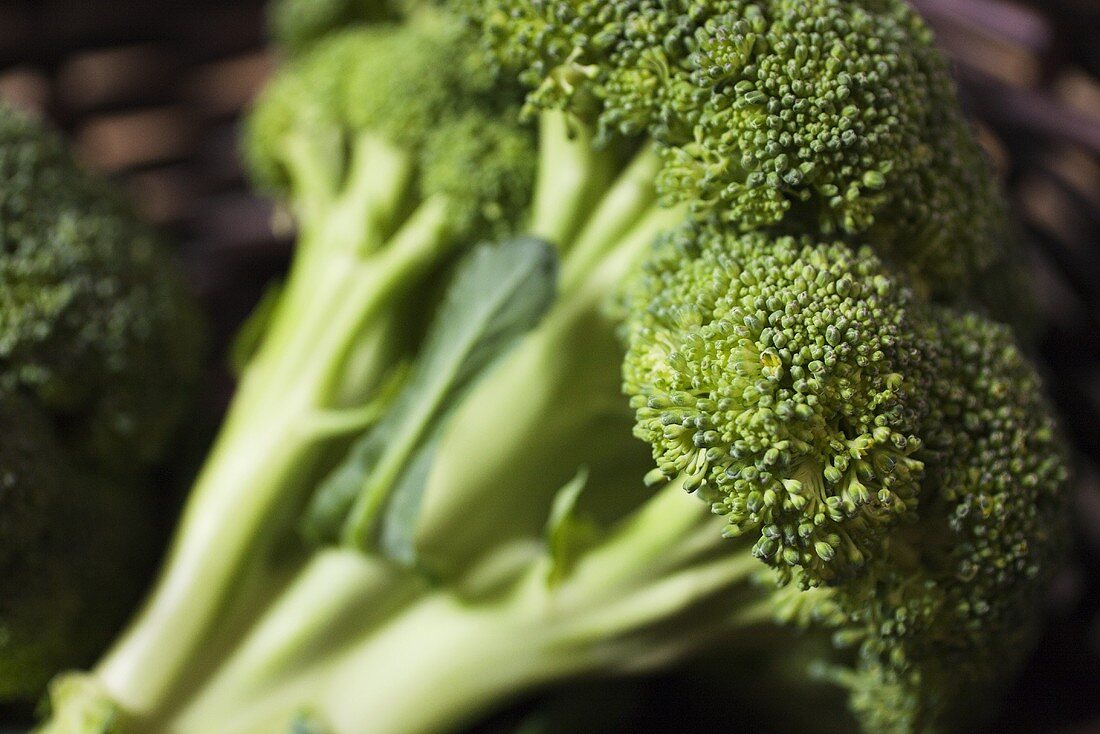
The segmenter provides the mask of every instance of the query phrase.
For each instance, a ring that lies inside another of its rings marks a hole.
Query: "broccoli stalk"
[[[317,616],[317,591],[334,588],[347,589],[378,571],[371,561],[349,551],[329,551],[319,557],[296,595],[288,595],[264,620],[233,663],[175,721],[173,731],[200,731],[216,722],[220,731],[241,732],[284,729],[299,716],[309,715],[334,731],[357,731],[369,721],[371,730],[408,733],[448,731],[530,688],[579,675],[636,672],[660,667],[709,642],[769,625],[773,611],[769,598],[749,583],[760,567],[749,553],[729,553],[712,516],[684,495],[681,486],[671,486],[647,501],[613,532],[577,557],[530,552],[520,574],[504,588],[473,596],[449,587],[425,593],[384,623],[364,633],[360,625],[333,626],[331,613]],[[303,665],[301,656],[253,658],[265,639],[285,640],[288,623],[299,651],[332,645],[333,656],[313,665]],[[342,612],[350,618],[352,609],[369,608],[369,598]],[[298,636],[303,627],[311,633],[306,640]]]
[[[411,165],[407,155],[369,133],[358,138],[344,182],[336,195],[320,161],[332,160],[316,142],[291,134],[282,148],[302,234],[290,276],[265,326],[263,341],[247,365],[225,426],[196,484],[159,586],[135,623],[95,671],[100,685],[134,720],[151,720],[186,696],[204,672],[216,668],[225,650],[296,570],[293,507],[300,507],[316,481],[329,453],[374,423],[391,391],[377,392],[394,360],[385,350],[397,299],[462,240],[442,194],[424,201],[395,228],[399,207],[407,207]],[[479,391],[452,435],[463,436],[470,421],[485,420],[490,411],[510,413],[515,428],[478,469],[509,473],[530,450],[525,441],[539,438],[541,410],[570,391],[582,397],[593,374],[573,366],[595,363],[611,396],[596,404],[580,402],[579,418],[561,422],[559,431],[618,412],[622,431],[612,450],[635,455],[622,406],[614,405],[618,353],[611,320],[602,315],[603,303],[659,231],[683,218],[683,210],[659,207],[652,182],[657,157],[646,149],[624,165],[622,151],[597,151],[563,113],[547,112],[542,122],[542,166],[531,230],[557,226],[564,258],[558,301],[545,323],[501,372],[514,374],[507,390]],[[334,538],[362,546],[395,477],[381,477],[373,500],[365,501],[355,517],[345,518]],[[427,490],[449,506],[498,487],[476,472],[471,476],[441,474],[440,488]],[[497,523],[522,496],[514,492],[464,531],[473,542],[476,528],[523,528],[522,524]],[[560,384],[546,380],[544,355],[570,360],[557,371]],[[585,196],[564,201],[555,194],[564,180],[572,180]],[[379,584],[377,603],[406,594],[399,584]],[[534,512],[549,504],[558,484],[533,495]],[[462,450],[443,447],[439,461],[466,464]],[[404,429],[408,448],[416,448],[424,424]],[[529,400],[529,385],[544,382],[542,403]],[[438,553],[452,562],[463,557],[456,545]],[[399,470],[410,456],[393,452],[390,465]],[[544,443],[547,462],[563,439]],[[471,557],[494,547],[471,542]],[[328,540],[313,526],[306,536]],[[576,233],[559,230],[570,221]]]
[[[300,503],[331,441],[369,426],[378,414],[378,402],[367,399],[357,406],[344,407],[351,380],[376,389],[386,371],[387,308],[429,268],[445,247],[442,206],[429,201],[379,248],[361,248],[378,229],[361,234],[341,217],[361,215],[364,203],[397,198],[399,185],[371,197],[355,192],[329,209],[327,201],[304,220],[304,233],[298,256],[262,344],[242,375],[239,391],[216,444],[195,485],[157,591],[126,636],[99,665],[100,674],[109,687],[126,692],[125,705],[141,711],[148,701],[159,700],[174,680],[195,663],[191,655],[208,640],[227,598],[249,574],[248,563],[273,551],[281,530],[288,530],[286,510]],[[363,340],[376,348],[373,361],[357,360],[353,380],[343,379],[341,371]],[[375,170],[380,157],[366,154],[361,170]],[[314,216],[324,222],[310,232]],[[379,147],[361,144],[375,154]]]
[[[461,245],[498,230],[504,214],[523,207],[530,184],[529,132],[500,113],[508,101],[488,98],[464,69],[459,33],[449,25],[426,18],[397,28],[379,27],[350,32],[291,65],[259,104],[248,133],[248,154],[258,179],[287,196],[300,228],[299,242],[291,272],[266,320],[251,326],[263,335],[243,371],[239,390],[218,439],[196,483],[160,581],[137,620],[98,667],[99,677],[129,711],[141,712],[158,708],[191,676],[197,677],[217,638],[232,640],[234,609],[248,611],[281,583],[280,553],[292,556],[294,515],[331,453],[374,421],[386,397],[409,314],[404,300]],[[414,105],[397,102],[409,88],[420,92]],[[481,188],[458,171],[480,172]],[[440,71],[436,66],[442,58],[454,63]]]
[[[619,504],[632,503],[629,486],[635,484],[644,459],[629,435],[629,414],[618,398],[618,363],[621,352],[614,335],[616,322],[607,312],[607,301],[660,231],[683,219],[683,210],[660,207],[652,184],[655,159],[651,150],[640,151],[623,167],[611,151],[596,151],[563,113],[547,112],[541,120],[542,163],[531,220],[559,227],[561,221],[574,223],[575,233],[561,232],[563,258],[556,300],[539,326],[462,403],[431,460],[432,468],[424,480],[422,512],[409,532],[407,553],[375,539],[384,509],[413,461],[396,446],[430,444],[422,432],[432,427],[405,421],[423,399],[419,387],[412,402],[394,401],[395,423],[384,419],[377,428],[402,470],[393,476],[393,460],[354,458],[323,484],[306,515],[306,535],[316,543],[340,543],[355,551],[373,551],[466,587],[474,577],[512,573],[529,562],[558,490],[583,465]],[[323,551],[301,570],[292,587],[198,698],[198,704],[181,714],[185,731],[221,707],[248,699],[246,693],[309,685],[293,678],[315,657],[314,649],[356,609],[348,634],[366,638],[382,616],[372,609],[393,609],[424,593],[427,584],[417,573],[405,579],[366,559],[351,561],[347,553]],[[566,203],[546,191],[560,192],[563,179],[590,183],[584,197]],[[483,616],[489,621],[530,614],[538,605],[527,600]],[[453,607],[457,599],[453,588],[431,596],[445,601],[417,600],[417,608]],[[603,191],[594,190],[592,172],[597,165],[605,172]],[[469,462],[471,439],[477,443],[478,462]],[[334,645],[356,649],[355,638]],[[532,578],[546,573],[533,569],[525,573]],[[465,508],[483,508],[472,516]]]

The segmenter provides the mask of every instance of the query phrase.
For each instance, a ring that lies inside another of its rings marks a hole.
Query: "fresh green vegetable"
[[[790,620],[804,625],[826,620],[859,652],[855,669],[832,669],[827,675],[852,690],[852,706],[867,731],[953,730],[1020,665],[1037,621],[1036,605],[1066,547],[1068,494],[1065,490],[1068,462],[1038,379],[1007,328],[976,315],[920,303],[867,251],[788,238],[770,242],[759,234],[736,239],[715,228],[673,233],[650,260],[630,299],[625,385],[637,413],[636,435],[652,444],[657,465],[652,481],[679,479],[729,522],[725,533],[777,572],[777,579],[807,590],[793,602]]]
[[[525,2],[472,0],[382,23],[342,28],[306,45],[268,89],[250,121],[245,152],[258,181],[284,194],[301,230],[298,256],[285,287],[252,322],[239,351],[246,365],[231,416],[190,502],[162,582],[130,631],[94,671],[58,679],[46,732],[92,732],[85,717],[111,717],[110,732],[441,731],[456,728],[523,692],[565,678],[658,669],[702,649],[766,655],[777,694],[808,684],[833,693],[821,719],[851,711],[869,732],[948,730],[979,709],[969,699],[997,688],[1025,652],[1039,596],[1061,553],[1066,462],[1037,378],[1008,331],[986,315],[1009,313],[988,284],[1015,269],[1002,199],[955,102],[945,66],[921,21],[897,1]],[[457,252],[483,237],[503,240],[466,256],[440,302],[441,272]],[[416,317],[440,301],[433,325],[420,340]]]
[[[271,596],[278,592],[298,562],[296,512],[348,442],[370,427],[401,381],[403,349],[424,329],[415,325],[415,315],[433,307],[432,278],[465,245],[509,232],[528,207],[536,157],[532,133],[518,118],[518,104],[472,63],[459,25],[436,14],[424,14],[403,24],[348,29],[288,64],[259,101],[245,133],[245,156],[259,184],[281,195],[298,225],[299,241],[295,261],[285,283],[249,325],[235,356],[243,366],[239,390],[217,441],[198,478],[159,583],[136,621],[98,666],[99,674],[128,710],[141,714],[158,709],[202,679]]]
[[[677,0],[655,3],[614,0],[534,1],[524,0],[468,1],[469,13],[479,21],[489,62],[534,88],[527,110],[562,109],[587,122],[600,144],[624,136],[648,135],[658,142],[662,166],[656,183],[666,202],[688,203],[695,211],[714,211],[730,227],[743,231],[772,227],[796,234],[806,232],[866,237],[922,291],[939,300],[976,302],[1012,322],[1021,320],[1019,292],[1003,281],[1012,277],[1012,230],[999,189],[958,105],[947,65],[924,22],[902,1],[846,2],[842,0]],[[1005,290],[996,290],[989,282],[994,271]]]
[[[439,4],[436,0],[272,0],[268,10],[268,26],[272,39],[281,51],[292,55],[302,53],[334,31],[350,26],[399,21],[416,12],[418,8]]]
[[[156,551],[150,527],[164,502],[146,475],[152,463],[162,457],[185,410],[198,372],[198,320],[178,274],[159,241],[109,186],[77,165],[60,137],[5,105],[0,105],[0,436],[0,576],[5,590],[0,603],[0,700],[40,696],[49,677],[66,666],[84,663],[103,648],[140,592],[146,564],[140,559]]]

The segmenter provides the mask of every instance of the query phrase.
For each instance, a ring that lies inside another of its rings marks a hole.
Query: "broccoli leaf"
[[[363,550],[374,551],[404,565],[414,565],[413,534],[435,449],[450,416],[478,379],[528,331],[535,326],[552,303],[556,290],[557,263],[554,248],[540,240],[522,238],[494,246],[480,245],[461,265],[405,387],[380,422],[352,448],[346,460],[322,484],[307,513],[304,530],[308,539],[317,544],[340,542]]]
[[[592,522],[578,516],[576,512],[577,503],[588,481],[588,469],[584,466],[578,474],[558,491],[552,506],[546,534],[548,550],[552,562],[548,574],[547,583],[551,586],[557,585],[568,575],[577,557],[598,540],[599,528]]]

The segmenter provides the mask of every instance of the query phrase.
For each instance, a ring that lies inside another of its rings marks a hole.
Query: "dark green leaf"
[[[462,263],[405,386],[380,423],[352,448],[347,458],[321,486],[306,516],[305,534],[315,543],[341,542],[365,550],[377,550],[404,565],[416,562],[412,543],[424,489],[437,443],[451,414],[481,376],[527,332],[537,324],[555,298],[557,263],[554,248],[534,239],[518,239],[494,246],[480,245]]]

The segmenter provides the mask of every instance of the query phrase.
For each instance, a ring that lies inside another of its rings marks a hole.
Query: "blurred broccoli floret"
[[[49,675],[98,651],[140,589],[142,557],[151,552],[149,519],[156,516],[159,498],[144,474],[164,454],[187,404],[198,372],[200,331],[196,312],[174,266],[157,240],[106,183],[77,166],[60,137],[0,104],[0,417],[3,439],[0,455],[0,567],[6,591],[0,607],[0,699],[38,695]]]
[[[347,236],[386,236],[422,203],[440,210],[438,227],[451,239],[463,240],[513,231],[526,208],[534,176],[535,154],[533,133],[518,121],[518,94],[510,97],[497,86],[489,72],[478,67],[463,28],[435,13],[422,13],[402,25],[382,24],[333,32],[307,54],[291,62],[266,89],[250,119],[245,138],[246,157],[257,183],[288,197],[304,229],[342,217]],[[352,229],[361,221],[323,203],[342,203],[369,218],[363,233]]]
[[[301,53],[333,31],[349,26],[398,20],[418,7],[432,4],[433,0],[275,0],[268,8],[268,24],[272,38],[283,50],[294,54]]]

